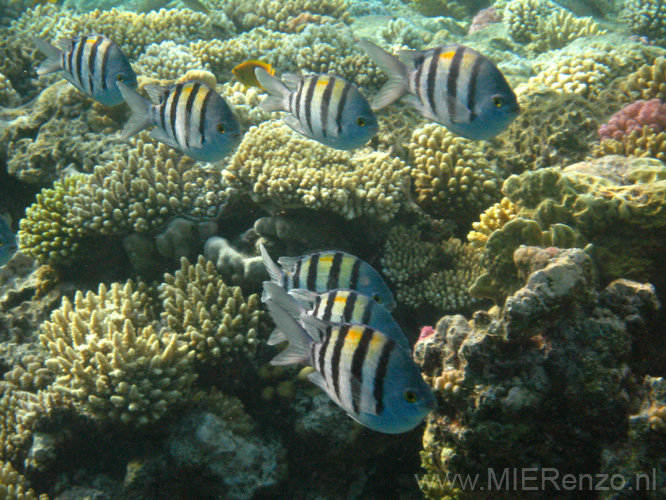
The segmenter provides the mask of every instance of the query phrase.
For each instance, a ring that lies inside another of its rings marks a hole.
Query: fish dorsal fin
[[[274,281],[278,283],[281,282],[283,273],[282,272],[276,263],[272,260],[265,247],[261,242],[259,247],[263,262],[272,281]]]
[[[282,76],[282,80],[289,90],[293,92],[296,91],[300,83],[305,77],[299,75],[291,74],[285,74]]]
[[[148,95],[150,100],[154,104],[159,104],[162,102],[164,95],[168,92],[169,88],[158,85],[153,84],[147,85],[144,88]]]
[[[302,313],[300,317],[301,323],[308,334],[316,343],[321,344],[329,333],[329,328],[330,324],[306,313]]]

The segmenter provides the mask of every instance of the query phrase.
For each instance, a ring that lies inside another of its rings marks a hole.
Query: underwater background
[[[0,445],[0,499],[118,500],[549,499],[666,499],[666,316],[666,155],[666,2],[659,0],[129,0],[0,0]],[[261,299],[262,281],[269,279],[258,248],[262,242],[274,258],[338,249],[358,256],[378,270],[397,299],[393,316],[407,337],[424,380],[434,391],[437,406],[414,431],[393,435],[378,433],[354,422],[296,367],[269,365],[280,349],[266,344],[274,325]],[[365,146],[346,152],[294,133],[279,114],[262,110],[263,89],[241,83],[233,69],[258,59],[282,75],[315,73],[342,76],[370,100],[388,79],[357,42],[368,39],[391,53],[459,43],[475,49],[498,66],[519,100],[520,113],[502,134],[481,142],[458,136],[401,100],[376,112],[380,131]],[[139,93],[149,86],[196,80],[215,88],[231,107],[243,135],[238,148],[219,162],[197,161],[141,132],[126,140],[119,134],[132,115],[128,105],[103,106],[56,74],[36,75],[43,57],[32,37],[48,42],[101,33],[119,45],[137,74]]]

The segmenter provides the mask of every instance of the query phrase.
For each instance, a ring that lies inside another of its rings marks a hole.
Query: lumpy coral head
[[[659,99],[655,98],[647,101],[643,100],[639,100],[626,106],[612,116],[607,123],[601,126],[599,130],[599,134],[600,140],[611,139],[620,140],[629,134],[634,131],[640,132],[646,126],[658,133],[666,130],[666,105]]]

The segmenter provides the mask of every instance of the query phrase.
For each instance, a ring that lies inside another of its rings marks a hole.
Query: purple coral
[[[641,131],[644,126],[648,126],[657,133],[666,130],[666,105],[659,99],[654,98],[648,101],[640,100],[626,106],[618,112],[613,115],[607,123],[601,126],[598,132],[601,140],[611,139],[620,140],[625,136],[636,130]]]
[[[502,21],[502,17],[501,12],[496,11],[495,7],[487,7],[489,8],[483,9],[476,14],[473,19],[469,29],[469,34],[472,34],[492,24],[498,23]]]

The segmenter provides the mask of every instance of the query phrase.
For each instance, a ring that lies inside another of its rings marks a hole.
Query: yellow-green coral
[[[242,194],[248,194],[258,203],[266,207],[280,208],[306,208],[332,211],[350,219],[365,215],[385,222],[397,213],[407,196],[408,170],[403,161],[383,153],[364,150],[354,153],[332,149],[300,135],[278,121],[272,120],[250,129],[245,135],[238,149],[224,173],[225,178],[230,188]]]
[[[258,345],[258,337],[263,325],[259,296],[255,294],[245,298],[240,287],[227,286],[211,261],[207,261],[203,256],[199,256],[198,263],[192,264],[183,257],[180,268],[174,275],[165,274],[165,282],[161,287],[160,297],[165,309],[161,318],[170,331],[174,332],[179,340],[185,342],[201,361],[223,358],[226,364],[232,359],[240,357],[251,358]]]
[[[395,226],[389,231],[382,260],[383,271],[387,278],[395,287],[397,301],[413,308],[425,306],[431,307],[441,312],[459,312],[470,308],[476,302],[469,294],[467,290],[483,271],[480,260],[480,254],[469,245],[455,238],[438,241],[431,241],[416,227]]]
[[[515,219],[518,207],[507,198],[505,196],[500,202],[493,205],[480,215],[480,221],[472,224],[473,230],[469,232],[468,239],[473,246],[478,249],[482,249],[485,245],[490,235],[495,231],[501,228],[508,222]]]
[[[38,495],[29,487],[27,479],[17,471],[13,467],[10,462],[4,462],[0,460],[0,498],[7,500],[48,500],[47,494]]]
[[[438,124],[430,123],[414,131],[409,148],[409,155],[414,189],[416,193],[416,203],[428,213],[436,217],[453,219],[462,224],[475,217],[482,208],[488,206],[499,198],[501,179],[493,167],[485,158],[481,148],[476,142],[456,136]]]
[[[666,132],[657,132],[647,125],[640,130],[635,130],[623,136],[621,140],[611,139],[606,139],[596,146],[594,150],[595,156],[616,155],[630,156],[641,158],[654,158],[662,161],[666,161]]]
[[[636,99],[641,99],[648,100],[656,98],[666,101],[666,57],[657,57],[651,65],[646,64],[642,66],[637,70],[629,75],[627,79],[627,86],[629,93],[633,94]]]
[[[628,23],[633,33],[637,35],[645,36],[652,40],[663,41],[666,37],[666,6],[662,0],[627,0],[624,5],[621,15]]]
[[[539,20],[545,18],[553,12],[559,10],[559,6],[548,0],[511,0],[503,7],[503,21],[507,28],[512,39],[520,43],[527,43],[532,41],[532,34],[537,32]]]
[[[83,175],[72,175],[54,183],[53,189],[46,189],[37,195],[36,202],[26,210],[26,217],[20,220],[19,241],[19,247],[22,252],[36,258],[42,262],[63,263],[70,263],[76,259],[79,248],[80,228],[69,218],[67,198],[76,196],[83,183]]]
[[[593,18],[589,17],[580,18],[565,10],[558,10],[546,17],[539,17],[537,20],[536,33],[530,33],[531,42],[529,48],[537,52],[544,52],[564,47],[573,40],[580,37],[605,34],[607,31],[600,28],[599,24],[595,22]]]
[[[152,320],[153,314],[146,286],[129,282],[123,285],[114,283],[109,289],[102,283],[97,294],[77,292],[73,305],[64,297],[62,306],[41,327],[40,341],[50,355],[45,365],[57,375],[53,389],[73,399],[88,412],[97,418],[143,425],[160,418],[170,406],[186,399],[195,377],[191,367],[194,353],[172,333],[159,332],[158,325]]]

